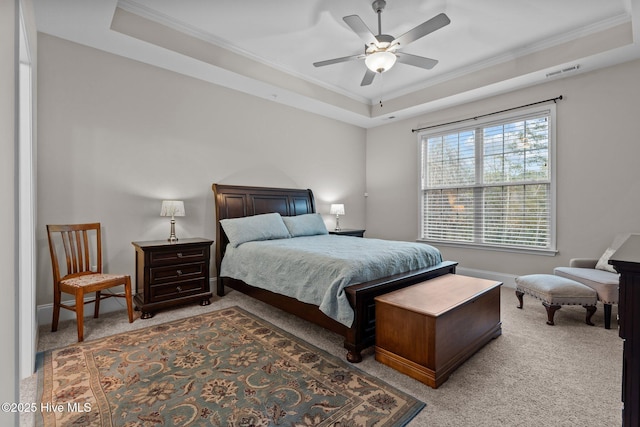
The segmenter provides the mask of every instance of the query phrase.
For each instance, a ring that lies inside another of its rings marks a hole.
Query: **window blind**
[[[552,200],[553,186],[551,169],[552,155],[552,109],[543,109],[495,119],[475,122],[469,125],[439,130],[430,130],[419,134],[421,150],[421,204],[422,216],[421,239],[450,242],[519,248],[554,249]]]

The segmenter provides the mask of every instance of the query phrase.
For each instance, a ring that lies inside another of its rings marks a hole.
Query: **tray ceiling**
[[[359,86],[366,69],[362,60],[315,68],[313,62],[364,52],[364,44],[343,20],[344,16],[356,14],[377,34],[377,16],[368,0],[279,0],[271,3],[260,0],[104,0],[35,0],[36,20],[39,31],[293,106],[364,127],[376,126],[394,118],[403,118],[525,86],[638,58],[640,0],[556,0],[518,1],[485,0],[481,2],[458,0],[388,0],[382,15],[382,32],[396,37],[443,11],[451,20],[450,24],[406,46],[404,52],[436,59],[440,61],[431,71],[398,63],[390,70],[376,77],[370,86]]]

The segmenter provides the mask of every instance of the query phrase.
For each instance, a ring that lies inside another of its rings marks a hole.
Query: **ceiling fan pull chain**
[[[384,78],[382,74],[380,72],[380,88],[381,88],[380,92],[380,96],[379,105],[381,109],[383,106],[382,100],[384,92]]]

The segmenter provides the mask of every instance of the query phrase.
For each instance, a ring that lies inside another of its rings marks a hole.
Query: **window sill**
[[[443,246],[470,249],[488,250],[493,251],[528,254],[531,255],[552,256],[556,256],[558,252],[556,249],[543,249],[527,248],[513,247],[489,245],[484,244],[456,242],[422,239],[418,239],[415,241],[429,244],[433,246]]]

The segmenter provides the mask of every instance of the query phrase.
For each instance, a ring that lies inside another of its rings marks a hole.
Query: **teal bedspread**
[[[233,249],[229,244],[222,262],[219,275],[241,280],[250,285],[292,297],[304,302],[319,306],[320,310],[331,318],[349,327],[353,323],[354,314],[345,294],[344,287],[416,269],[429,267],[443,261],[440,252],[435,248],[427,244],[333,235],[316,235],[284,239],[246,242]]]

